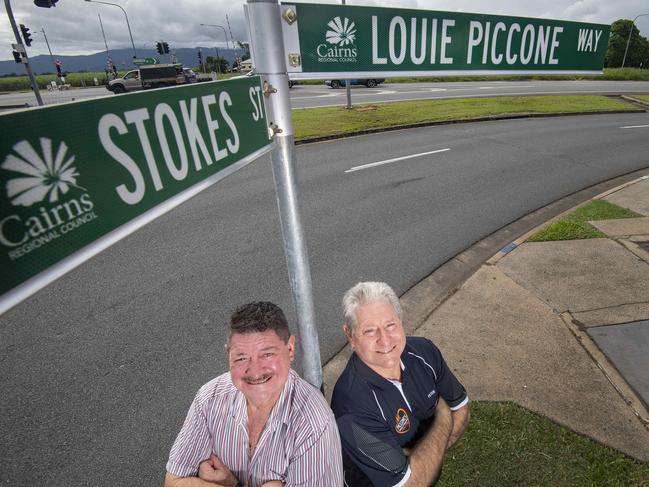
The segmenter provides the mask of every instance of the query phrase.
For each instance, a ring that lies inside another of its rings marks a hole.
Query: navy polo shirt
[[[335,385],[331,403],[339,428],[343,450],[346,485],[357,487],[364,486],[386,487],[403,485],[410,476],[410,466],[401,448],[414,446],[432,423],[439,396],[443,397],[453,411],[459,409],[468,403],[468,397],[465,389],[447,366],[438,348],[428,339],[421,337],[407,337],[405,348],[401,356],[401,382],[385,379],[370,368],[354,353]]]

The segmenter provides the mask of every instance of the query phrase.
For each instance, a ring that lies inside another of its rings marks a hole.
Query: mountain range
[[[64,56],[54,56],[54,60],[61,60],[63,72],[98,71],[105,71],[109,54],[119,70],[127,70],[136,68],[132,62],[133,52],[131,48],[126,49],[113,49],[108,52],[104,51],[88,55]],[[189,67],[195,67],[199,65],[198,54],[200,48],[204,60],[208,56],[217,57],[217,48],[197,47],[195,48],[181,48],[172,50],[175,54],[178,62]],[[36,74],[55,73],[56,69],[49,55],[40,55],[29,58],[33,70]],[[13,74],[22,75],[26,74],[24,67],[13,60],[0,61],[0,76]],[[170,62],[170,55],[161,55],[152,49],[137,49],[138,58],[152,57],[158,59],[160,63]],[[218,56],[224,57],[231,65],[235,57],[235,50],[218,48]],[[244,51],[240,48],[236,53],[241,56]]]

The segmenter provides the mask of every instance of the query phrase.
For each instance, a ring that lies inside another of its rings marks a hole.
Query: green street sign
[[[135,58],[134,57],[133,62],[136,66],[147,65],[153,65],[158,64],[158,59],[156,58],[149,57],[147,58]]]
[[[283,36],[290,79],[310,79],[342,77],[415,76],[430,75],[445,76],[499,74],[549,74],[572,73],[601,74],[611,26],[606,25],[532,18],[404,9],[297,3],[281,5]]]
[[[203,83],[103,98],[0,115],[0,219],[0,313],[107,247],[272,149],[259,76],[232,80]]]

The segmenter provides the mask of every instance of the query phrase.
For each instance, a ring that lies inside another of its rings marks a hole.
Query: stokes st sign
[[[0,232],[0,312],[103,249],[271,149],[259,76],[241,79],[145,92],[38,109],[0,116]]]
[[[608,42],[610,27],[605,25],[541,19],[432,11],[316,4],[282,4],[282,25],[288,71],[292,79],[362,76],[489,74],[498,73],[582,73],[597,74],[601,73]]]

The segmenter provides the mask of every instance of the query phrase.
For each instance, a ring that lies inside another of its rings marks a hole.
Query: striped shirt
[[[213,453],[228,467],[241,484],[257,487],[269,480],[280,480],[287,486],[311,486],[334,487],[343,485],[342,460],[339,434],[333,414],[320,392],[291,370],[283,390],[268,419],[252,457],[248,455],[247,409],[245,396],[232,383],[230,373],[226,373],[205,384],[198,392],[191,406],[181,430],[172,448],[166,468],[168,472],[181,477],[196,476],[200,462],[207,459]]]

